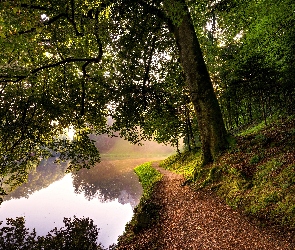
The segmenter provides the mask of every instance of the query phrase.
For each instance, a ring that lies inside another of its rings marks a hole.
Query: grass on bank
[[[135,172],[138,176],[140,181],[143,188],[143,194],[140,201],[139,205],[135,208],[133,217],[131,221],[126,225],[124,234],[118,238],[119,245],[129,244],[128,242],[132,241],[133,236],[139,231],[143,228],[150,227],[157,218],[157,212],[160,208],[153,202],[152,198],[153,190],[157,182],[159,182],[162,178],[162,174],[153,168],[151,162],[147,162],[138,166],[134,169]]]
[[[134,169],[135,172],[138,176],[140,181],[143,188],[143,198],[148,200],[153,190],[154,185],[160,180],[161,180],[162,176],[161,173],[156,170],[151,166],[151,162],[147,162],[138,166]]]
[[[258,218],[262,224],[267,223],[276,224],[291,229],[295,229],[295,121],[294,117],[290,117],[282,121],[275,121],[267,126],[258,125],[247,129],[247,131],[239,133],[239,136],[235,136],[236,142],[229,151],[223,154],[217,162],[201,167],[201,154],[186,152],[169,157],[161,163],[161,167],[183,174],[186,179],[193,181],[192,186],[197,189],[200,188],[207,188],[213,190],[231,206],[242,210],[251,217]]]

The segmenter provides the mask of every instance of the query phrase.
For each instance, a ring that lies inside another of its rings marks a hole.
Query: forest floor
[[[160,168],[158,163],[153,163],[153,167],[163,174],[163,178],[156,185],[152,197],[153,202],[160,208],[158,220],[151,227],[142,229],[128,243],[121,242],[117,249],[149,249],[162,249],[166,250],[173,249],[177,250],[184,249],[195,249],[199,250],[206,249],[210,250],[217,249],[241,249],[261,250],[265,249],[269,250],[280,249],[285,250],[290,249],[295,250],[295,243],[292,235],[284,234],[269,226],[261,227],[252,222],[240,212],[231,208],[218,198],[214,193],[207,190],[194,191],[189,185],[182,186],[184,179],[182,176],[173,172]]]
[[[127,226],[125,234],[119,239],[119,243],[116,249],[139,249],[187,250],[192,249],[201,250],[230,249],[273,250],[277,249],[286,250],[295,250],[295,141],[295,116],[284,120],[275,122],[266,126],[257,126],[249,129],[235,136],[235,143],[228,152],[224,153],[216,163],[203,167],[199,164],[201,158],[196,154],[182,154],[173,156],[161,162],[153,162],[152,166],[163,175],[162,179],[155,184],[149,199],[141,204],[141,208],[147,209],[144,219],[134,216],[135,220]],[[196,179],[189,185],[184,185],[187,180],[191,180]],[[142,214],[143,209],[134,213]],[[143,221],[146,225],[140,226]]]

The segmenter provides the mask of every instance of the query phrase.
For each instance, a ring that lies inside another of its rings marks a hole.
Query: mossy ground
[[[153,190],[157,182],[161,181],[162,175],[158,171],[153,168],[151,162],[147,162],[138,166],[134,169],[135,172],[138,176],[143,188],[143,194],[139,204],[134,211],[134,215],[131,221],[126,225],[124,234],[119,237],[118,241],[122,244],[132,240],[135,234],[144,228],[151,226],[155,219],[156,221],[158,208],[156,204],[154,204],[152,197]]]
[[[161,166],[182,174],[189,180],[194,188],[208,188],[213,190],[231,206],[240,209],[250,216],[256,218],[263,223],[269,223],[279,225],[291,229],[295,229],[295,120],[293,116],[279,121],[275,121],[267,126],[258,125],[239,133],[232,141],[230,150],[222,155],[215,163],[204,166],[201,165],[201,153],[187,152],[172,156],[162,162]]]

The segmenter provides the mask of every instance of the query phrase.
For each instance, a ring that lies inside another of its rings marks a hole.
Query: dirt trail
[[[195,192],[188,186],[181,186],[184,180],[182,176],[160,168],[156,162],[152,165],[163,174],[163,178],[156,187],[153,198],[154,202],[161,207],[160,212],[160,220],[151,228],[146,229],[139,233],[128,246],[120,246],[119,249],[137,250],[142,249],[148,250],[153,249],[160,249],[167,250],[171,249],[180,250],[187,250],[192,249],[201,250],[206,249],[210,250],[219,249],[234,249],[241,250],[245,249],[258,250],[273,250],[277,249],[284,250],[295,250],[294,235],[286,235],[282,236],[280,232],[276,232],[268,228],[262,228],[252,223],[240,213],[232,209],[219,200],[214,194],[207,191],[201,191]]]

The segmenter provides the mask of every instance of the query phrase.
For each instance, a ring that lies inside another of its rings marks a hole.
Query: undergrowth
[[[236,136],[237,141],[235,146],[225,153],[213,164],[202,166],[201,161],[201,154],[193,152],[186,152],[172,156],[162,162],[161,166],[165,168],[181,174],[190,182],[192,187],[197,189],[202,188],[208,188],[215,191],[221,197],[231,206],[242,210],[252,217],[258,218],[262,223],[276,224],[291,229],[295,229],[295,147],[294,143],[295,139],[295,119],[290,117],[282,121],[275,121],[269,125],[258,124],[257,126],[250,128]]]
[[[141,165],[137,166],[134,170],[138,176],[143,188],[143,194],[140,201],[139,205],[134,209],[134,215],[131,221],[126,225],[124,234],[118,238],[119,244],[125,244],[131,241],[136,233],[137,233],[142,229],[153,225],[157,218],[159,208],[157,204],[154,203],[152,198],[153,190],[157,182],[161,181],[162,174],[156,170],[151,166],[151,162],[148,162]]]
[[[162,175],[156,170],[151,166],[151,162],[147,162],[138,166],[134,169],[135,172],[138,176],[140,181],[143,188],[143,197],[149,198],[149,197],[151,194],[154,186],[156,182],[158,182],[162,177]]]
[[[201,164],[201,156],[200,152],[189,152],[187,151],[182,153],[178,153],[169,157],[161,162],[160,166],[164,168],[175,172],[179,174],[182,174],[186,179],[191,180],[194,178],[194,173],[197,166]]]

